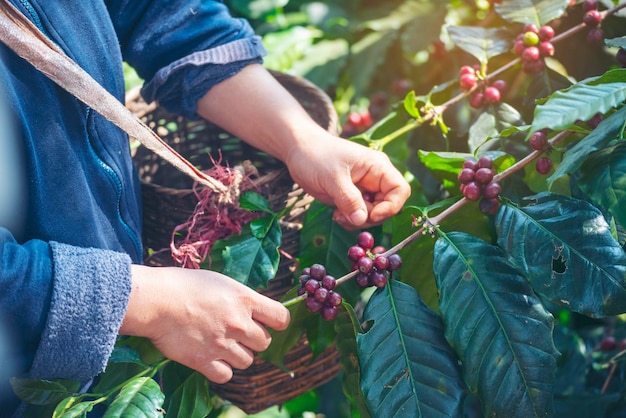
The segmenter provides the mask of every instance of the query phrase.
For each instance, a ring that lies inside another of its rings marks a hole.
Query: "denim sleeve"
[[[196,103],[211,87],[236,73],[251,62],[261,62],[261,57],[266,53],[261,41],[246,20],[233,17],[222,1],[195,0],[178,1],[174,0],[108,0],[107,6],[121,45],[124,60],[134,67],[140,77],[146,81],[141,93],[148,102],[157,101],[170,111],[188,116],[195,116]]]

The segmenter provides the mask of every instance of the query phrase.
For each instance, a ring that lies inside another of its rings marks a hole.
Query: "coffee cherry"
[[[477,81],[477,79],[475,75],[471,74],[465,74],[460,77],[459,81],[461,89],[465,91],[469,91],[471,89],[476,85]]]
[[[310,267],[306,267],[302,269],[301,274],[302,275],[306,275],[310,276]]]
[[[319,287],[315,292],[313,296],[315,300],[322,303],[325,302],[328,296],[329,292],[329,290],[323,287]]]
[[[551,42],[545,41],[546,42],[541,42],[538,47],[541,56],[544,57],[550,57],[554,56],[555,52],[555,48],[553,44]]]
[[[590,27],[594,27],[598,26],[601,22],[602,20],[602,16],[599,11],[594,9],[595,10],[590,10],[586,12],[583,18],[583,22],[588,26]]]
[[[477,183],[473,182],[469,182],[471,183],[466,184],[464,190],[463,188],[463,193],[465,197],[469,200],[473,201],[477,201],[480,197],[481,195],[481,191],[480,187]]]
[[[355,127],[360,127],[362,124],[362,119],[361,115],[357,112],[350,112],[347,117],[347,122]]]
[[[359,287],[364,288],[365,288],[369,286],[369,274],[367,273],[358,273],[355,279],[356,282]]]
[[[378,246],[374,246],[376,247],[372,248],[371,253],[374,255],[380,254],[386,252],[386,248],[384,246],[380,246],[380,245]]]
[[[506,81],[499,79],[497,80],[496,80],[490,85],[493,87],[497,89],[502,94],[504,94],[507,90],[507,86],[508,88]]]
[[[315,313],[320,312],[320,311],[325,305],[325,304],[318,301],[313,298],[308,297],[305,301],[305,305],[307,309],[308,310],[313,313]]]
[[[370,232],[364,231],[357,236],[357,244],[361,247],[366,250],[371,249],[374,245],[374,238],[373,236]]]
[[[496,88],[492,86],[486,88],[483,94],[484,98],[484,101],[489,104],[493,104],[499,102],[501,99],[501,95],[500,91]]]
[[[389,263],[388,271],[393,271],[397,270],[401,267],[402,263],[402,260],[400,255],[395,253],[390,255],[389,255],[388,259]]]
[[[472,108],[478,109],[483,107],[484,103],[484,97],[483,93],[479,92],[475,92],[475,93],[471,95],[469,99],[469,103]]]
[[[322,279],[326,274],[326,269],[323,265],[319,264],[312,264],[310,268],[310,275],[313,279],[318,280],[322,280]]]
[[[545,68],[545,64],[544,60],[538,60],[536,61],[525,61],[522,63],[522,67],[523,71],[530,74],[535,73],[542,72]]]
[[[352,261],[356,262],[362,257],[366,255],[366,250],[360,246],[358,245],[354,245],[349,248],[347,258]]]
[[[555,36],[555,32],[553,28],[551,26],[545,25],[540,28],[538,34],[540,40],[544,42],[549,41]]]
[[[305,289],[308,295],[314,295],[316,292],[321,286],[320,282],[314,279],[310,279],[305,285]]]
[[[365,256],[361,258],[360,258],[357,263],[358,270],[363,273],[368,273],[372,270],[373,266],[373,261],[370,257]]]
[[[623,67],[626,67],[626,49],[622,48],[621,48],[617,51],[616,55],[616,59],[619,64]]]
[[[459,172],[458,177],[459,182],[463,184],[466,184],[474,180],[475,175],[475,171],[473,169],[465,168]]]
[[[527,47],[523,52],[521,57],[524,61],[528,62],[535,61],[539,60],[540,56],[540,51],[537,47],[533,46],[529,47]]]
[[[602,28],[592,28],[587,34],[587,41],[591,44],[598,44],[603,42],[604,38],[604,32]]]
[[[302,274],[299,278],[299,282],[303,287],[311,278],[311,276],[309,275]]]
[[[526,47],[526,46],[523,40],[516,40],[514,44],[514,51],[516,55],[521,56],[521,55]]]
[[[491,182],[494,176],[494,172],[493,169],[485,168],[481,168],[476,171],[475,175],[475,179],[476,183],[480,184],[485,185]]]
[[[383,272],[379,271],[375,271],[370,274],[370,278],[373,285],[379,288],[385,287],[388,281],[386,276]]]
[[[533,33],[538,34],[539,30],[537,26],[536,25],[532,23],[529,23],[524,26],[523,31],[524,33],[528,32],[532,32]]]
[[[477,170],[478,168],[478,163],[475,161],[470,159],[463,161],[463,166],[462,164],[463,169],[467,168],[472,170],[473,171]]]
[[[530,145],[534,150],[541,151],[545,150],[545,149],[547,145],[547,137],[545,133],[541,131],[537,131],[532,134],[529,140]]]
[[[379,255],[375,257],[374,262],[374,267],[378,270],[385,270],[388,268],[389,264],[387,257],[380,255]]]
[[[493,168],[493,160],[490,156],[486,155],[483,155],[479,157],[476,170],[477,169],[483,168],[487,168],[489,169]]]
[[[523,41],[525,46],[533,46],[538,44],[540,40],[538,33],[529,31],[524,33],[523,37]]]
[[[336,286],[336,280],[333,276],[329,275],[325,275],[322,280],[322,284],[321,282],[322,287],[328,290],[333,290]]]
[[[321,317],[325,320],[329,321],[335,319],[338,313],[338,307],[336,306],[326,304],[322,307],[321,312]]]
[[[342,304],[343,303],[343,299],[341,295],[339,293],[335,292],[330,292],[326,301],[326,304],[333,306],[338,306]]]
[[[494,215],[496,214],[499,207],[499,202],[497,198],[484,198],[480,200],[479,205],[479,209],[484,213],[488,215]]]
[[[591,10],[597,10],[599,6],[599,1],[597,0],[585,0],[583,3],[583,9],[586,13],[587,12]]]
[[[616,339],[612,336],[608,336],[601,340],[601,341],[599,345],[599,349],[606,352],[615,350],[617,347],[617,343]]]
[[[470,74],[475,76],[475,71],[473,67],[468,65],[464,65],[466,66],[462,66],[459,70],[459,77],[464,76],[462,75]]]
[[[501,191],[501,186],[496,182],[491,182],[484,187],[483,192],[482,194],[484,198],[491,199],[496,198],[500,195]]]
[[[305,288],[304,286],[300,286],[297,290],[297,295],[300,296],[305,295],[303,294],[307,293]]]
[[[536,165],[536,171],[540,174],[545,175],[549,173],[552,168],[553,164],[552,160],[550,158],[546,157],[541,157],[537,160]]]

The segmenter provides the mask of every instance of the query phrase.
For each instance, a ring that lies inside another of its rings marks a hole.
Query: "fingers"
[[[290,321],[290,311],[279,302],[260,294],[254,293],[251,305],[252,313],[252,318],[260,323],[273,329],[279,331],[285,330],[288,326]]]

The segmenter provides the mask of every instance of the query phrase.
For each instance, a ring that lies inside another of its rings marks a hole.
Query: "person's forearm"
[[[264,68],[259,64],[251,64],[237,74],[213,87],[198,103],[197,113],[253,146],[266,152],[284,162],[288,160],[289,151],[311,138],[311,133],[323,129],[313,121],[295,98]],[[303,133],[307,133],[306,138]]]

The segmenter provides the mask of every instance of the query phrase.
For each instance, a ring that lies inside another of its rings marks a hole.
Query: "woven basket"
[[[142,102],[137,89],[127,95],[127,106],[178,152],[201,170],[214,166],[209,155],[217,158],[220,151],[224,164],[232,167],[249,160],[260,173],[259,193],[266,197],[275,211],[294,205],[289,213],[281,220],[282,238],[281,248],[286,254],[297,255],[299,248],[299,232],[304,214],[312,199],[293,182],[282,162],[252,147],[215,125],[202,120],[191,121],[179,116],[172,116],[162,108]],[[284,362],[290,374],[256,356],[253,365],[245,370],[235,370],[233,379],[224,385],[211,384],[212,391],[251,415],[274,405],[279,405],[334,378],[340,372],[339,355],[333,345],[314,359],[305,335],[286,355]],[[156,266],[170,266],[175,264],[168,249],[172,232],[176,226],[186,221],[193,212],[197,201],[192,189],[193,181],[141,145],[134,152],[134,158],[142,184],[143,216],[143,239],[146,264]],[[293,95],[318,124],[334,134],[337,129],[337,116],[329,97],[316,86],[304,79],[278,72],[272,72],[273,76]],[[293,260],[281,255],[277,275],[269,283],[268,288],[258,291],[277,300],[293,287],[295,264]],[[148,256],[149,249],[156,252]]]

